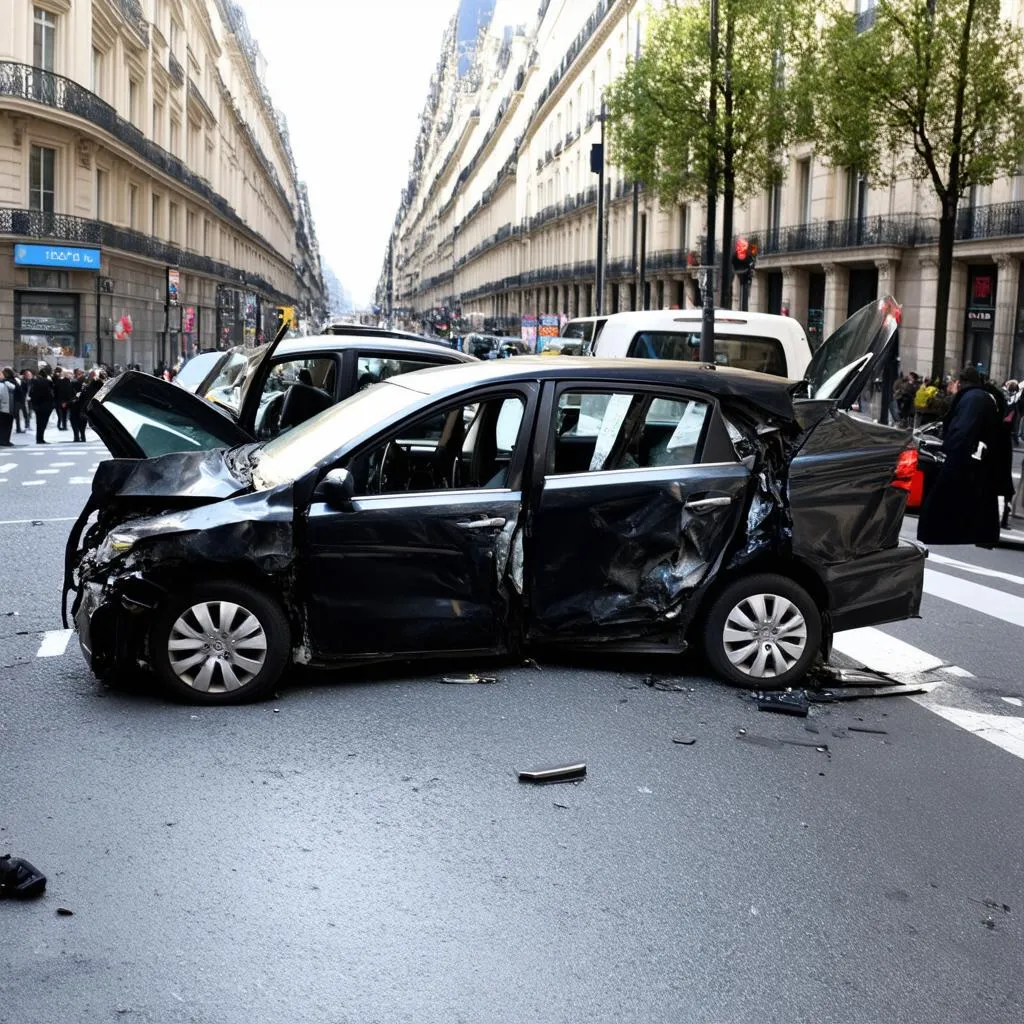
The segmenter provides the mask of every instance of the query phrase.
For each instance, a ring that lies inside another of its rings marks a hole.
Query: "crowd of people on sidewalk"
[[[42,362],[35,371],[26,369],[17,374],[9,366],[0,370],[0,447],[14,447],[12,433],[27,433],[35,420],[36,444],[47,444],[45,433],[51,417],[55,412],[58,431],[72,430],[74,442],[86,442],[86,406],[103,385],[110,374],[109,369],[97,367],[87,372],[79,367],[69,371],[60,365],[52,368]]]
[[[917,427],[945,419],[952,407],[960,381],[948,375],[941,378],[923,378],[916,373],[905,374],[901,373],[894,384],[892,396],[897,422],[903,427]],[[984,381],[991,392],[1000,391],[1005,408],[1003,416],[1013,447],[1017,447],[1024,437],[1022,391],[1020,382],[1014,379],[1007,379],[1000,389],[995,388],[990,382]]]

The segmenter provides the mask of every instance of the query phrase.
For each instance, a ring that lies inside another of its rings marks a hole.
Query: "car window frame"
[[[699,391],[625,379],[598,381],[593,380],[579,381],[564,378],[550,383],[539,411],[538,425],[532,450],[535,469],[535,481],[540,487],[547,479],[562,479],[568,476],[599,479],[611,474],[632,473],[662,473],[673,468],[684,469],[690,466],[706,465],[703,459],[712,425],[718,413],[718,401],[716,397]],[[604,394],[626,392],[647,394],[671,401],[697,401],[707,406],[708,411],[704,417],[692,463],[676,466],[649,466],[594,470],[558,474],[553,472],[554,446],[549,442],[557,437],[557,415],[560,398],[566,391]]]
[[[732,363],[720,363],[715,358],[715,365],[732,367],[784,378],[789,376],[789,362],[785,344],[781,338],[768,334],[758,333],[740,334],[735,331],[719,331],[716,326],[714,333],[714,343],[723,342],[769,343],[774,346],[774,359],[781,365],[782,373],[737,366]],[[636,354],[636,348],[642,335],[700,336],[700,323],[695,321],[693,330],[678,330],[663,328],[648,328],[635,331],[630,339],[626,349],[626,358],[650,359],[651,357]],[[675,361],[699,364],[699,347],[698,358]],[[672,361],[658,358],[651,361]]]
[[[450,394],[429,405],[419,407],[413,415],[405,417],[341,454],[336,454],[320,466],[315,478],[316,484],[333,469],[347,469],[352,462],[388,439],[397,439],[411,425],[421,420],[446,413],[457,407],[463,407],[499,398],[522,397],[525,405],[516,447],[509,465],[509,484],[503,488],[469,488],[398,492],[403,496],[428,496],[440,493],[451,494],[514,493],[522,491],[526,481],[525,477],[527,454],[532,449],[541,389],[536,381],[510,381],[464,392],[456,396]],[[366,495],[357,493],[353,496],[357,500],[366,500],[394,495]]]
[[[375,358],[397,360],[409,360],[423,363],[420,369],[459,364],[464,360],[446,357],[446,353],[452,353],[453,349],[437,346],[438,352],[412,352],[400,350],[397,345],[380,347],[355,347],[346,351],[344,364],[345,386],[339,401],[358,391],[358,363],[361,358]]]

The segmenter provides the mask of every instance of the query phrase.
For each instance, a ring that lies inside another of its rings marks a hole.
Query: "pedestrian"
[[[85,434],[86,422],[84,416],[84,407],[81,402],[82,392],[87,381],[84,372],[81,368],[75,368],[72,380],[73,394],[69,408],[69,418],[74,436],[74,442],[86,441]]]
[[[14,409],[14,423],[17,433],[24,433],[28,425],[27,398],[27,384],[12,370],[13,383],[15,388]]]
[[[0,447],[13,447],[11,440],[11,432],[14,421],[17,386],[15,382],[15,376],[11,368],[5,367],[0,374]]]
[[[36,444],[48,443],[44,436],[48,420],[54,409],[54,391],[48,368],[44,366],[39,369],[30,386],[29,397],[31,406],[36,419]]]
[[[78,396],[78,415],[80,419],[80,433],[75,440],[85,442],[85,430],[87,419],[86,415],[89,404],[94,396],[105,384],[107,376],[103,370],[91,372],[89,377],[83,384]]]
[[[74,387],[71,379],[63,367],[57,366],[53,374],[53,384],[55,407],[57,418],[57,429],[61,431],[67,430],[71,403],[74,396]]]
[[[944,461],[923,505],[918,522],[917,538],[927,544],[969,544],[989,548],[998,544],[1000,529],[999,499],[1011,492],[1009,435],[1004,423],[1005,406],[998,388],[987,386],[974,366],[965,366],[951,387],[953,395],[950,407],[944,418],[942,449]]]
[[[27,430],[31,425],[31,407],[29,395],[30,388],[33,377],[32,371],[28,369],[24,369],[21,374],[21,385],[22,397],[24,401],[25,427]]]
[[[1007,408],[1006,422],[1009,429],[1012,445],[1016,447],[1020,439],[1021,405],[1020,407],[1021,391],[1019,382],[1010,378],[1003,386],[1003,394]]]

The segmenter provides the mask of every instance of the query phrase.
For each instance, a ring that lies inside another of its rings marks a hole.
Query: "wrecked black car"
[[[90,421],[115,456],[96,471],[91,496],[67,543],[65,590],[86,659],[98,676],[149,668],[177,697],[208,704],[252,700],[273,690],[289,665],[566,647],[673,652],[700,647],[722,678],[761,689],[793,685],[830,646],[832,631],[915,616],[922,596],[924,549],[899,539],[908,483],[898,469],[910,432],[861,421],[845,412],[883,357],[898,323],[899,307],[889,298],[861,310],[817,351],[806,382],[693,363],[529,357],[422,370],[369,387],[268,442],[236,444],[211,406],[161,381],[126,373],[106,385],[89,408]]]

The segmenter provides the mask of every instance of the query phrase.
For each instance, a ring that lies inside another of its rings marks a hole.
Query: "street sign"
[[[15,247],[15,264],[20,266],[39,267],[53,267],[65,269],[73,269],[98,272],[101,268],[101,250],[96,248],[86,248],[62,245],[18,244]]]

